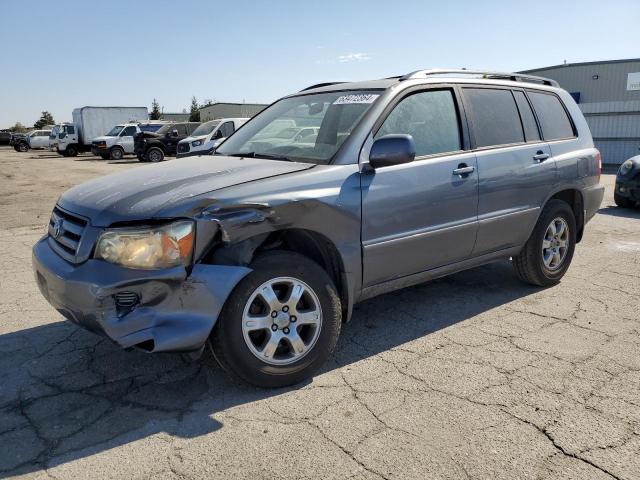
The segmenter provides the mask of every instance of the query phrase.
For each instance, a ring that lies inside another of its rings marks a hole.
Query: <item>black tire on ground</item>
[[[623,208],[631,208],[634,206],[634,202],[627,198],[620,195],[616,193],[614,193],[614,200],[617,206]]]
[[[162,162],[164,159],[165,155],[162,149],[158,147],[151,147],[146,153],[145,157],[146,157],[147,161],[154,162],[152,163]]]
[[[73,145],[69,145],[66,149],[66,156],[73,157],[77,156],[78,154],[78,148]]]
[[[29,147],[26,143],[22,142],[16,146],[16,150],[22,153],[28,152],[29,148]]]
[[[141,162],[145,162],[147,161],[145,155],[139,153],[136,155],[138,160]]]
[[[546,287],[557,284],[569,268],[575,248],[577,231],[575,217],[571,206],[562,200],[553,199],[549,201],[543,210],[530,237],[520,253],[513,257],[512,263],[519,278],[523,281],[533,285]],[[564,219],[568,228],[567,250],[559,266],[550,270],[543,261],[543,243],[547,230],[550,226],[551,222],[558,218]]]
[[[235,374],[245,381],[261,387],[273,388],[295,384],[312,375],[326,360],[335,347],[340,332],[342,321],[341,303],[332,280],[320,266],[306,257],[299,254],[285,251],[273,251],[258,256],[251,264],[252,271],[238,284],[227,300],[210,338],[215,358],[222,368]],[[314,344],[300,359],[285,365],[273,365],[259,359],[249,348],[244,338],[242,326],[244,309],[252,295],[262,284],[278,277],[290,277],[301,280],[311,288],[318,298],[321,309],[321,320],[320,331]]]
[[[121,160],[124,156],[124,150],[119,146],[115,146],[111,148],[110,153],[110,159],[115,160]]]

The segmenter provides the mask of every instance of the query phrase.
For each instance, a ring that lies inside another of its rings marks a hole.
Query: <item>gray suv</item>
[[[342,323],[349,320],[355,302],[485,263],[511,260],[519,278],[538,287],[557,284],[567,271],[586,224],[600,206],[604,189],[599,183],[601,161],[584,118],[571,96],[553,81],[526,75],[446,70],[424,70],[393,78],[363,82],[318,84],[277,101],[240,128],[211,156],[193,157],[98,178],[70,189],[60,197],[51,216],[48,233],[33,247],[33,268],[42,295],[70,321],[107,337],[123,348],[134,347],[150,352],[189,352],[196,358],[208,343],[220,365],[251,383],[271,387],[293,384],[309,376],[327,359],[336,344]],[[286,128],[316,127],[314,136],[283,142],[275,126]]]

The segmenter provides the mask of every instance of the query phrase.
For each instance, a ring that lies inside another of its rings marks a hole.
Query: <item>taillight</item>
[[[597,149],[595,157],[597,162],[598,178],[598,183],[600,180],[602,168],[602,161],[600,152]]]

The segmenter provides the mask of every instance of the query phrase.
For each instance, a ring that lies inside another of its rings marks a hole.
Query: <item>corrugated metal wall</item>
[[[628,73],[640,72],[640,59],[562,65],[526,71],[533,74],[551,78],[557,80],[563,88],[570,92],[580,92],[579,105],[590,127],[597,148],[601,150],[604,164],[620,164],[628,158],[639,153],[640,141],[640,90],[627,90]]]
[[[217,103],[200,109],[201,121],[204,122],[220,118],[248,118],[252,117],[264,109],[268,105],[260,104],[241,104],[221,103]]]

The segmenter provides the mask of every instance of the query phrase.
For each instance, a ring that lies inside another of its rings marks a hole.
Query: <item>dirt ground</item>
[[[493,264],[367,301],[357,307],[352,322],[345,326],[337,350],[320,374],[293,389],[261,390],[235,381],[219,370],[209,356],[191,364],[178,355],[127,352],[65,321],[39,294],[31,269],[31,247],[42,234],[57,196],[69,187],[92,177],[131,168],[149,168],[130,158],[117,163],[86,155],[71,160],[46,152],[18,153],[0,146],[0,253],[4,259],[0,272],[0,477],[162,479],[220,478],[483,479],[640,479],[640,211],[623,210],[612,206],[613,175],[602,176],[607,189],[603,207],[589,225],[568,273],[559,286],[543,290],[519,283],[507,262]]]

